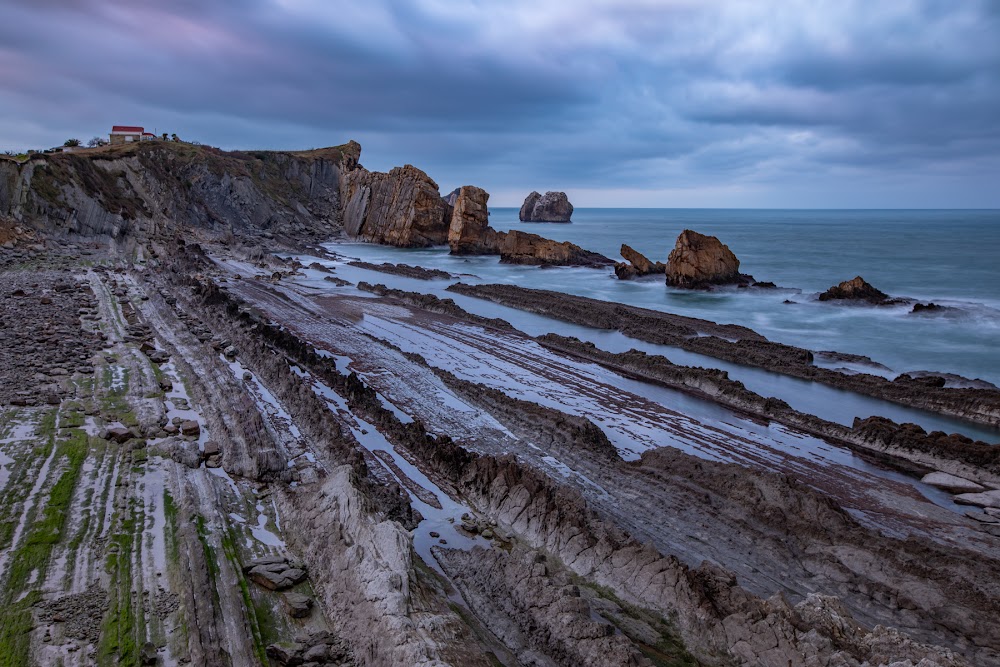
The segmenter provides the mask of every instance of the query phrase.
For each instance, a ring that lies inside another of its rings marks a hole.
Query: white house
[[[110,144],[119,144],[142,141],[145,128],[137,126],[122,126],[114,125],[110,134]]]

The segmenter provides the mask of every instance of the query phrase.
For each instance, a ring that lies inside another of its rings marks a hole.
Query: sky
[[[363,0],[0,0],[0,151],[39,148],[108,133],[112,124],[138,125],[227,149],[303,149],[360,141],[366,168],[383,171],[408,162],[424,169],[446,192],[462,184],[479,185],[491,193],[491,206],[518,206],[530,190],[565,190],[576,206],[827,208],[1000,208],[1000,0]]]

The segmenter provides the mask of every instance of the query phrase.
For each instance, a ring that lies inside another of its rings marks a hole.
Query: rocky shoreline
[[[707,328],[704,321],[641,308],[559,293],[507,285],[470,285],[459,283],[448,288],[456,293],[489,300],[500,304],[582,325],[619,331],[627,336],[652,343],[666,345],[736,363],[825,384],[872,397],[993,426],[1000,425],[1000,390],[947,388],[925,378],[914,379],[904,374],[893,380],[865,373],[847,374],[814,365],[814,353],[805,349],[769,341],[754,332],[740,333],[741,327],[730,328],[728,336]]]
[[[382,174],[364,169],[354,142],[321,151],[228,153],[189,145],[113,147],[92,156],[42,156],[22,165],[0,159],[0,314],[8,325],[0,334],[0,663],[76,666],[97,665],[528,667],[580,666],[953,667],[1000,664],[1000,447],[875,416],[843,426],[748,389],[719,369],[684,366],[636,350],[614,353],[558,333],[529,337],[503,319],[470,313],[452,300],[358,279],[383,273],[424,280],[454,279],[446,272],[410,265],[351,262],[335,255],[282,259],[333,237],[410,247],[446,244],[454,254],[491,254],[508,263],[610,267],[610,260],[573,245],[489,227],[486,191],[466,185],[445,198],[427,174],[410,165]],[[511,285],[458,285],[451,291],[551,317],[606,330],[982,423],[997,424],[1000,390],[925,373],[889,380],[816,367],[816,356],[862,365],[870,360],[780,345],[747,328]],[[700,256],[657,264],[629,251],[619,277],[683,273],[684,288],[750,282],[722,242],[690,233],[680,245]]]

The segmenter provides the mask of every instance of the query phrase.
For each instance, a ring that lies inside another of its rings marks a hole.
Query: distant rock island
[[[570,222],[574,207],[569,201],[565,192],[548,191],[543,195],[533,190],[526,198],[519,212],[519,219],[523,222]]]

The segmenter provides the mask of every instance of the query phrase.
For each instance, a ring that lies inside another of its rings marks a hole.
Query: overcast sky
[[[529,190],[566,190],[576,206],[784,207],[1000,207],[1000,0],[719,0],[362,0],[0,0],[0,150],[45,147],[109,132],[111,124],[134,124],[225,148],[311,148],[359,140],[365,167],[381,170],[409,162],[427,171],[445,190],[476,183],[492,193],[491,205],[519,205]]]

